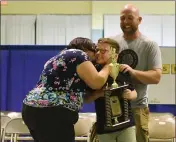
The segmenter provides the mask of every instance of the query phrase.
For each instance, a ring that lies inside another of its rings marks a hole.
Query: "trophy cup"
[[[111,47],[111,53],[110,51],[112,61],[110,62],[113,62],[109,65],[111,65],[111,70],[112,68],[111,73],[113,80],[112,88],[117,88],[118,86],[117,82],[116,84],[116,79],[119,73],[119,70],[120,64],[118,64],[115,58],[116,53],[116,49]]]
[[[112,130],[121,128],[125,125],[130,122],[129,117],[128,106],[129,108],[128,100],[124,99],[123,99],[122,95],[123,91],[127,86],[128,88],[128,84],[123,84],[125,85],[120,86],[117,84],[116,79],[118,77],[119,73],[119,69],[120,65],[117,61],[115,57],[116,55],[116,49],[112,48],[110,53],[111,57],[111,77],[113,78],[113,82],[111,86],[107,85],[105,91],[104,89],[105,103],[105,112],[106,120],[104,128],[106,130]]]

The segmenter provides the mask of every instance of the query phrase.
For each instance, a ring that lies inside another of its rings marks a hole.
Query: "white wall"
[[[162,77],[160,83],[157,85],[150,85],[149,90],[149,103],[152,104],[175,104],[175,86],[175,74],[171,74],[171,68],[170,69],[170,73],[168,74],[162,74]],[[175,48],[173,47],[162,47],[161,50],[162,56],[162,60],[163,64],[170,64],[171,67],[171,63],[172,64],[175,64],[176,59],[175,56]]]
[[[139,26],[140,31],[145,35],[151,38],[158,43],[159,46],[175,46],[175,15],[143,15],[142,18],[143,18],[142,22]],[[117,15],[104,15],[104,36],[107,37],[115,35],[122,33],[120,26],[120,16],[116,14]]]
[[[83,37],[92,39],[91,38],[92,24],[91,15],[2,15],[1,18],[2,18],[1,31],[1,44],[8,45],[36,45],[34,44],[43,45],[66,45],[73,39],[77,37]]]

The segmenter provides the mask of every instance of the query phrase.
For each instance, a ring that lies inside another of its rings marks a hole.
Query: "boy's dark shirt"
[[[97,134],[101,134],[115,132],[119,130],[111,131],[106,131],[104,130],[105,120],[105,102],[104,97],[101,97],[95,100],[95,107],[97,118],[97,123],[96,121],[97,127]],[[131,79],[130,75],[128,73],[124,73],[120,72],[116,80],[116,82],[117,82],[119,86],[124,85],[124,83],[128,84],[130,85],[126,88],[129,89],[132,91],[134,90],[134,89]],[[127,128],[133,126],[134,126],[134,120],[132,114],[130,113],[131,114],[130,117],[130,124],[125,128]],[[112,77],[109,77],[107,82],[108,82],[109,85],[113,83],[113,81]],[[100,71],[102,66],[98,65],[96,67],[98,71]],[[130,109],[128,110],[131,110],[130,102],[129,101],[129,105]],[[121,130],[122,130],[122,129],[118,129]],[[124,129],[125,129],[124,127],[123,130]]]

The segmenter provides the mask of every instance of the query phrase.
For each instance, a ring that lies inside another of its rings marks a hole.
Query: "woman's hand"
[[[92,102],[101,97],[104,97],[104,93],[103,89],[99,89],[101,90],[96,90],[91,92],[87,92],[87,93],[84,98],[84,103],[88,103]]]

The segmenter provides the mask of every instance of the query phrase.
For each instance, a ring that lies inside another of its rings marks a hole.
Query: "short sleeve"
[[[148,55],[148,70],[159,68],[162,69],[162,65],[161,52],[159,46],[158,47],[157,43],[153,42],[151,42],[149,46]]]
[[[86,61],[90,61],[90,60],[87,54],[84,52],[80,50],[76,50],[78,51],[75,51],[75,55],[77,64],[78,65]]]
[[[66,63],[66,64],[70,66],[71,64],[72,68],[74,66],[76,66],[86,61],[90,61],[90,59],[88,55],[84,51],[76,49],[68,49],[70,50],[66,50],[60,54]]]

